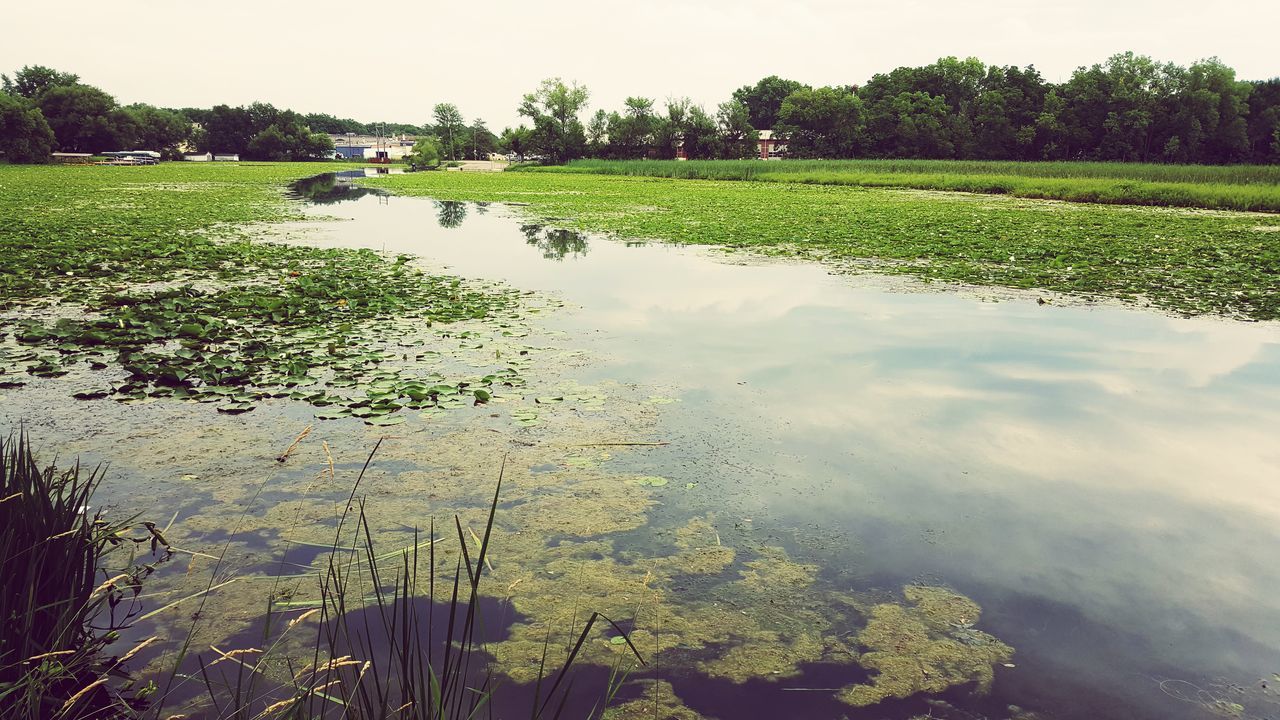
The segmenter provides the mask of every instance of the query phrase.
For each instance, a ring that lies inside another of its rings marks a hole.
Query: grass
[[[849,267],[913,276],[926,280],[1034,289],[1149,303],[1166,310],[1189,314],[1215,313],[1255,320],[1280,320],[1280,219],[1263,215],[1047,202],[1000,197],[825,185],[608,176],[571,172],[491,174],[422,173],[371,179],[366,182],[403,194],[429,196],[444,200],[475,200],[526,204],[528,214],[560,227],[681,243],[747,248],[767,253],[820,258]]]
[[[441,398],[469,397],[477,387],[511,378],[470,379],[408,376],[379,368],[398,352],[385,346],[395,323],[424,327],[513,314],[516,296],[509,291],[463,284],[458,278],[425,274],[402,257],[390,259],[368,250],[313,248],[259,241],[253,224],[298,218],[298,210],[284,200],[286,184],[325,169],[314,164],[172,164],[149,167],[0,167],[0,257],[0,387],[20,385],[31,376],[54,378],[76,365],[120,371],[125,377],[77,392],[82,399],[109,397],[129,403],[160,396],[216,403],[222,412],[249,412],[264,398],[286,395],[314,404],[330,417],[357,416],[377,425],[403,406],[437,407]]]
[[[134,599],[154,565],[135,563],[133,554],[117,569],[115,551],[151,540],[153,554],[164,537],[156,532],[139,539],[125,536],[129,519],[108,519],[101,511],[90,514],[90,499],[102,476],[98,470],[83,473],[78,464],[62,472],[52,465],[40,466],[25,434],[0,441],[0,577],[4,578],[4,592],[0,594],[0,716],[71,720],[77,718],[133,717],[145,704],[152,687],[136,688],[123,668],[128,656],[109,657],[108,648],[138,612]]]
[[[562,167],[522,167],[521,172],[584,173],[679,178],[907,188],[1009,195],[1016,197],[1110,204],[1181,207],[1270,212],[1280,212],[1280,166],[1216,166],[1081,162],[1050,162],[887,160],[688,161],[637,160],[633,161],[579,160]]]

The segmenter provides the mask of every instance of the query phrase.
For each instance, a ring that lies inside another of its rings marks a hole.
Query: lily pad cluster
[[[168,182],[130,186],[130,204],[112,208],[87,200],[118,196],[123,190],[97,184],[103,177],[62,169],[73,181],[59,188],[60,177],[47,168],[20,185],[16,203],[0,210],[8,222],[0,232],[0,249],[8,259],[0,279],[0,339],[5,342],[0,381],[12,386],[23,382],[22,375],[53,377],[80,363],[104,372],[102,385],[75,391],[83,399],[109,397],[129,403],[160,397],[218,403],[222,413],[251,411],[263,398],[290,397],[324,409],[320,417],[358,417],[379,425],[400,408],[454,407],[488,400],[493,385],[519,385],[518,364],[500,359],[439,373],[391,366],[424,349],[480,347],[484,341],[446,328],[450,323],[515,317],[520,297],[513,291],[425,273],[404,256],[389,258],[369,250],[314,248],[243,240],[239,232],[214,223],[281,217],[279,188],[256,181],[183,187]]]

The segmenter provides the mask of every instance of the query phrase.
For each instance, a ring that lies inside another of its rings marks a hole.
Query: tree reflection
[[[437,220],[439,225],[444,228],[457,228],[462,224],[466,217],[467,213],[467,208],[465,202],[455,201],[435,201],[435,205],[437,210]]]
[[[570,254],[575,258],[586,255],[588,250],[588,243],[585,235],[570,230],[546,228],[545,226],[534,224],[525,224],[520,227],[528,244],[535,246],[541,251],[544,259],[560,261]]]
[[[293,196],[311,203],[324,205],[356,200],[367,195],[383,195],[387,193],[379,189],[367,188],[353,185],[347,182],[341,182],[335,173],[327,173],[313,177],[299,180],[292,184],[290,189]]]

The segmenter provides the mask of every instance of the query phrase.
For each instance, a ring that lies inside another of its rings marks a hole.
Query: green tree
[[[568,85],[559,78],[551,78],[543,81],[535,92],[526,94],[523,98],[519,110],[520,115],[530,118],[533,123],[531,142],[535,152],[543,154],[554,163],[560,164],[583,155],[586,145],[585,129],[578,116],[589,100],[589,91],[576,83]]]
[[[178,146],[190,138],[192,129],[190,121],[179,113],[143,104],[136,104],[113,111],[113,121],[118,142],[122,148],[154,150],[160,152],[167,157],[175,157],[179,154]]]
[[[439,141],[433,136],[425,136],[417,139],[414,144],[410,154],[406,159],[413,165],[417,167],[434,167],[439,164],[441,156]]]
[[[464,131],[466,126],[464,117],[456,105],[449,103],[439,103],[433,107],[433,115],[436,130],[439,135],[443,145],[443,150],[450,160],[457,160],[459,147],[465,147]]]
[[[12,163],[40,163],[47,162],[55,142],[55,137],[40,110],[24,97],[0,93],[0,159]]]
[[[117,141],[112,114],[117,105],[112,97],[100,89],[85,85],[69,85],[50,88],[39,95],[38,106],[56,137],[59,150],[75,152],[99,152],[116,149]]]
[[[333,144],[328,135],[321,133],[313,133],[296,119],[271,125],[253,136],[248,144],[247,156],[257,159],[275,161],[296,161],[318,159],[333,156]]]
[[[63,73],[44,66],[26,66],[15,72],[14,77],[10,78],[7,74],[0,74],[0,80],[4,93],[18,96],[33,100],[37,100],[44,92],[55,87],[74,85],[78,83],[80,76],[69,73]]]
[[[778,111],[776,127],[787,140],[788,153],[797,157],[826,158],[847,158],[856,155],[861,116],[861,102],[851,88],[824,87],[816,89],[802,88],[787,97]]]
[[[645,157],[654,143],[654,134],[658,122],[653,111],[653,100],[645,97],[633,96],[625,99],[623,113],[610,113],[608,126],[609,144],[609,156],[623,159],[636,159]]]
[[[739,100],[730,100],[719,104],[717,111],[717,123],[721,139],[720,148],[720,158],[735,159],[753,157],[758,154],[758,133],[750,122],[748,108]]]
[[[522,161],[529,150],[532,135],[532,131],[523,124],[514,128],[504,128],[498,142],[498,147],[505,153],[513,157],[518,161]]]
[[[758,129],[773,129],[777,120],[777,114],[784,100],[794,92],[808,86],[797,81],[788,80],[772,75],[759,80],[755,85],[744,86],[733,92],[732,98],[746,106],[749,115],[748,119],[751,126]]]
[[[587,154],[593,157],[604,157],[609,136],[609,126],[610,116],[605,110],[599,109],[592,117],[586,128]]]

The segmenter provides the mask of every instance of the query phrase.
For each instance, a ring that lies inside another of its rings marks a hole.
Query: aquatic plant
[[[1280,171],[1275,166],[1243,165],[1218,166],[1092,162],[1046,162],[860,159],[856,160],[789,160],[767,163],[754,160],[704,160],[696,161],[632,160],[628,161],[576,160],[565,166],[525,166],[517,169],[526,172],[569,172],[656,177],[904,188],[1010,195],[1018,197],[1100,203],[1280,212]]]
[[[888,698],[906,698],[918,693],[940,693],[955,685],[974,683],[977,693],[988,692],[994,679],[994,667],[1010,660],[1014,650],[989,634],[973,629],[981,610],[973,601],[947,588],[909,584],[902,591],[909,604],[881,603],[871,608],[869,622],[857,635],[857,643],[865,649],[858,658],[859,665],[876,672],[870,684],[856,684],[843,689],[837,697],[853,706],[869,706]]]
[[[679,243],[722,246],[824,261],[841,271],[901,274],[929,281],[1052,291],[1086,299],[1115,298],[1188,314],[1217,313],[1257,320],[1280,319],[1280,241],[1280,216],[1055,202],[983,195],[793,183],[736,182],[566,173],[421,174],[367,180],[401,194],[519,203],[532,220],[581,231],[607,232],[626,239],[656,239]],[[1275,192],[1275,184],[1232,184],[1228,195]]]
[[[5,589],[0,595],[0,717],[51,719],[130,717],[145,705],[153,686],[135,687],[125,664],[143,645],[113,657],[107,651],[137,614],[135,599],[154,564],[136,563],[132,551],[121,566],[114,565],[116,551],[149,542],[156,562],[168,553],[163,531],[148,523],[142,539],[126,536],[131,519],[109,517],[101,510],[94,511],[90,500],[102,477],[101,468],[86,472],[77,464],[61,472],[53,465],[40,466],[25,433],[0,440],[0,572]]]

